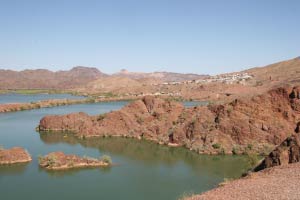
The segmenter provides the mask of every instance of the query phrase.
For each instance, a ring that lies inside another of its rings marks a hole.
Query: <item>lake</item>
[[[129,102],[124,101],[120,102],[106,102],[94,104],[81,104],[9,113],[0,114],[0,144],[6,148],[17,146],[25,147],[32,156],[33,161],[27,164],[4,166],[0,166],[0,193],[1,199],[13,200],[22,199],[39,200],[62,199],[66,200],[87,199],[101,199],[160,200],[177,199],[184,193],[199,193],[214,188],[226,178],[238,178],[247,168],[247,158],[242,156],[213,156],[199,155],[182,148],[174,148],[163,146],[147,141],[122,138],[104,138],[80,140],[70,134],[50,133],[39,133],[34,130],[42,117],[49,114],[64,114],[82,111],[91,114],[99,114],[119,109]],[[40,169],[38,165],[38,156],[54,151],[62,151],[68,154],[74,153],[83,156],[99,157],[105,154],[110,156],[117,165],[110,168],[86,169],[52,172]]]

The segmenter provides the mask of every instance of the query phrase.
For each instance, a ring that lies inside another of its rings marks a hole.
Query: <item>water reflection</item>
[[[124,156],[128,159],[136,161],[148,166],[154,165],[152,166],[163,164],[170,167],[180,164],[182,162],[190,167],[195,172],[200,175],[204,174],[214,176],[230,177],[231,178],[238,177],[248,168],[247,159],[245,156],[218,156],[200,155],[183,148],[175,148],[159,145],[155,143],[143,140],[140,140],[119,137],[105,138],[100,138],[78,139],[72,133],[48,132],[40,132],[40,138],[45,144],[66,143],[72,145],[80,144],[84,147],[94,148],[105,154],[106,153],[110,154],[114,158],[113,156]]]
[[[29,163],[16,163],[18,164],[4,165],[0,165],[0,177],[6,175],[19,175],[23,174],[26,170]]]
[[[66,176],[70,176],[74,175],[79,172],[83,170],[98,171],[100,173],[109,173],[111,171],[111,167],[92,167],[80,168],[64,170],[46,170],[40,167],[39,168],[39,172],[46,172],[49,176],[57,178],[61,178]]]

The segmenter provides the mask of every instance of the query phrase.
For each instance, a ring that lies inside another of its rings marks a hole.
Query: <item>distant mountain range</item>
[[[108,76],[95,68],[81,67],[75,67],[68,71],[61,71],[53,72],[45,69],[29,70],[18,71],[8,70],[0,70],[0,89],[65,89],[74,88],[87,83],[88,82],[101,78]]]
[[[152,92],[163,90],[155,85],[166,82],[181,82],[193,80],[205,79],[211,77],[207,75],[189,74],[185,74],[169,72],[154,72],[150,73],[130,72],[124,69],[117,73],[109,75],[102,72],[95,68],[78,66],[66,71],[60,71],[54,72],[44,69],[18,71],[8,70],[0,70],[0,89],[71,89],[85,91],[90,91],[108,92],[113,91],[127,93],[134,91],[139,92],[151,91]],[[300,58],[296,58],[280,62],[263,67],[256,67],[240,72],[232,73],[230,74],[243,73],[248,73],[254,78],[247,82],[247,86],[263,86],[267,88],[277,85],[284,84],[291,84],[300,83]],[[187,86],[179,88],[179,86],[167,86],[162,89],[168,92],[171,88],[173,92],[179,91],[183,92],[187,89],[196,92],[194,89]]]
[[[122,70],[118,73],[110,75],[103,73],[96,68],[78,66],[71,69],[67,71],[59,71],[55,72],[44,69],[28,70],[19,71],[7,70],[0,70],[0,89],[71,89],[79,87],[87,84],[94,81],[99,80],[98,82],[109,81],[109,77],[119,77],[133,80],[127,80],[127,82],[131,82],[138,83],[142,78],[145,82],[147,78],[149,82],[164,82],[185,81],[204,78],[208,75],[186,74],[175,73],[169,72],[163,72],[143,73],[129,72],[126,70]],[[120,80],[124,81],[124,79],[111,79],[112,81],[116,81]]]

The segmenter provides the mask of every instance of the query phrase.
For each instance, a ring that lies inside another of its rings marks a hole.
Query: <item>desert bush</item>
[[[73,167],[74,165],[74,161],[73,160],[69,160],[68,162],[67,160],[67,164],[69,167]]]
[[[139,116],[137,119],[137,123],[141,124],[145,121],[144,120],[143,118]]]
[[[98,121],[100,121],[104,119],[106,115],[104,114],[100,114],[102,115],[98,115],[97,120]]]
[[[192,191],[187,191],[183,193],[178,199],[179,200],[184,200],[189,198],[193,196],[194,196],[194,192]]]
[[[42,155],[38,155],[38,161],[40,165],[44,160],[43,156]]]
[[[247,147],[249,150],[252,150],[253,146],[252,144],[248,144]]]
[[[223,148],[221,148],[219,152],[220,153],[218,154],[225,155],[225,149]]]
[[[214,143],[213,145],[212,143],[212,147],[215,149],[219,149],[221,146],[222,145],[218,143]]]
[[[238,149],[235,145],[232,149],[232,154],[237,155],[238,153]]]
[[[108,164],[112,164],[112,160],[110,156],[106,155],[104,155],[99,159],[102,161]]]
[[[224,181],[218,184],[219,186],[223,186],[227,184],[234,179],[231,178],[225,178],[222,180]]]
[[[51,156],[47,158],[47,163],[50,167],[51,166],[55,165],[56,161],[56,157],[52,156]]]
[[[247,153],[248,159],[248,163],[251,168],[255,167],[258,163],[259,162],[259,158],[257,154],[251,153]]]
[[[26,110],[26,107],[22,106],[20,108],[21,112],[22,111]]]

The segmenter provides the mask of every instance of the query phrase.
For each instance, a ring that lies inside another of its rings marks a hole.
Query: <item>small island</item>
[[[24,149],[20,147],[14,147],[10,149],[8,149],[0,148],[0,165],[11,164],[19,163],[23,163],[30,162],[32,159],[29,153]]]
[[[52,152],[45,156],[43,156],[39,157],[39,163],[40,167],[50,170],[64,170],[78,168],[99,167],[107,167],[112,165],[112,162],[110,157],[106,155],[103,156],[99,159],[83,156],[85,157],[80,157],[76,155],[70,154],[72,155],[67,155],[62,152]]]

